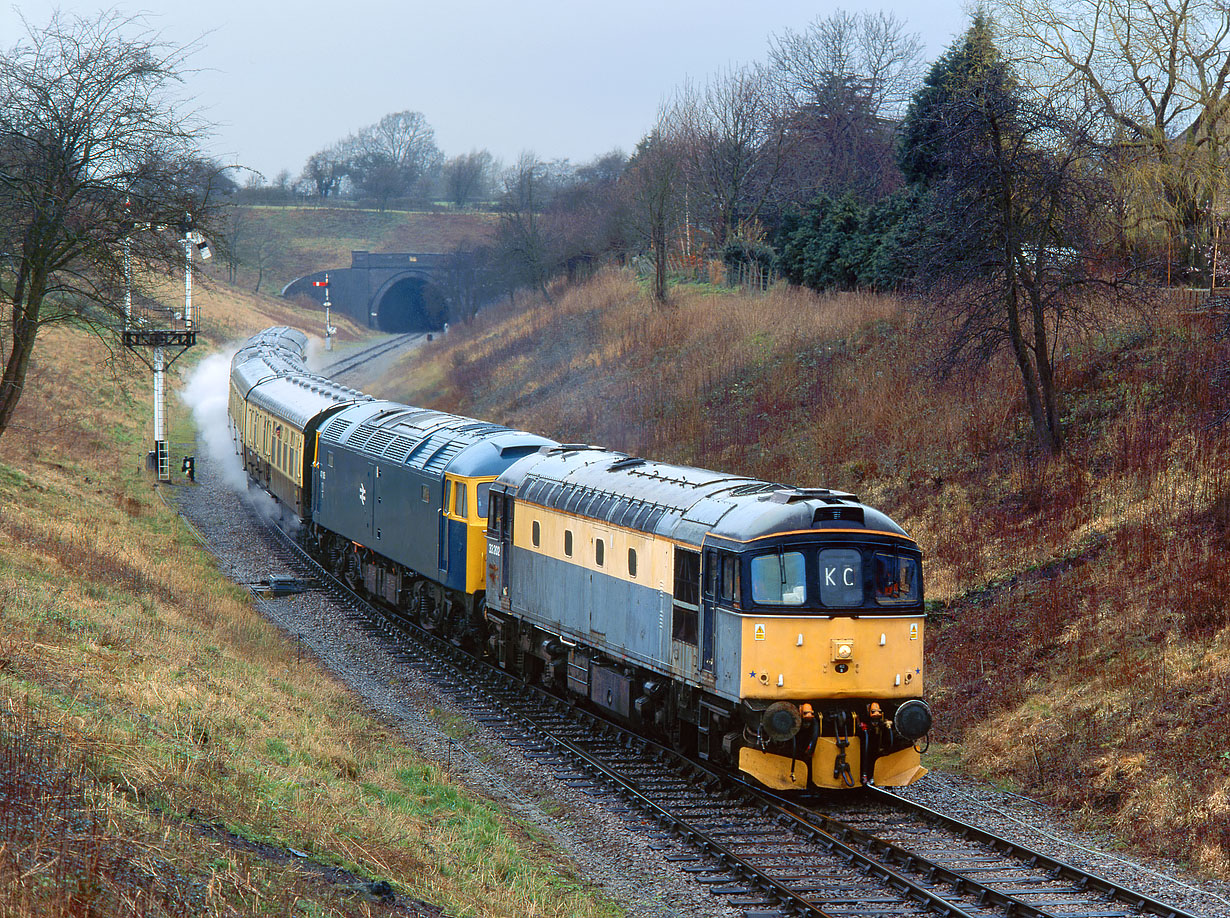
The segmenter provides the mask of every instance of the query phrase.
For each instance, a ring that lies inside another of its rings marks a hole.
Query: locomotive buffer
[[[125,287],[123,345],[134,352],[154,373],[154,442],[147,461],[159,481],[170,481],[170,464],[165,428],[165,372],[174,361],[196,343],[196,328],[200,314],[194,314],[192,300],[192,263],[194,249],[204,261],[213,255],[203,236],[192,228],[192,216],[187,213],[179,229],[184,234],[181,242],[184,253],[184,304],[181,312],[143,296],[134,299],[132,285],[131,244],[128,238],[124,243]],[[134,229],[162,231],[168,227],[136,224]]]

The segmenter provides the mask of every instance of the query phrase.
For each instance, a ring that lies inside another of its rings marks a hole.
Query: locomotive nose
[[[913,699],[905,702],[898,707],[894,719],[894,728],[899,734],[912,741],[916,741],[928,733],[932,724],[932,716],[927,704],[921,700]]]

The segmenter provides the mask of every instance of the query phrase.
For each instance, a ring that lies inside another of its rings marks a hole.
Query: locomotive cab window
[[[477,485],[476,492],[476,510],[477,514],[480,519],[486,519],[488,515],[488,504],[490,494],[491,482],[481,482]]]
[[[605,549],[604,540],[600,538],[595,540],[595,562],[598,567],[604,566],[605,554]]]
[[[892,605],[917,603],[921,595],[921,588],[918,562],[914,558],[877,552],[873,558],[875,599],[880,605]]]
[[[804,603],[806,596],[806,567],[803,553],[791,551],[762,555],[752,559],[750,569],[753,601],[760,604],[798,606]]]
[[[541,539],[541,529],[540,522],[536,520],[532,521],[531,534],[531,540],[534,547],[540,547]]]
[[[453,512],[456,517],[462,518],[466,518],[467,514],[467,491],[465,483],[461,482],[454,482],[454,491]]]
[[[573,534],[571,530],[565,530],[564,535],[564,554],[571,558],[573,550]]]
[[[635,549],[629,547],[628,552],[628,573],[631,578],[636,578],[637,574],[637,558]]]

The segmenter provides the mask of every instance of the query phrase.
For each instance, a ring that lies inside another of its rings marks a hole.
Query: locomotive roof
[[[546,438],[467,417],[385,401],[373,401],[348,408],[336,414],[321,429],[321,441],[346,445],[373,457],[437,473],[447,472],[468,477],[496,476],[513,460],[556,443]]]
[[[821,489],[802,489],[698,468],[654,462],[595,447],[565,446],[547,450],[510,468],[500,480],[516,488],[518,499],[698,545],[707,534],[744,542],[779,533],[830,528],[867,529],[905,537],[906,532],[884,514],[859,502],[853,494]]]
[[[231,360],[231,378],[247,400],[282,417],[302,430],[316,415],[332,407],[358,401],[371,401],[371,396],[308,371],[306,364],[307,336],[299,330],[282,326],[267,329],[249,339]]]

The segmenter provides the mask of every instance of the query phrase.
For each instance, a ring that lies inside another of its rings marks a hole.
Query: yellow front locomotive
[[[657,463],[592,447],[565,445],[525,458],[492,485],[493,512],[488,538],[488,615],[495,632],[491,646],[500,662],[712,762],[780,790],[909,784],[925,774],[916,745],[930,729],[931,715],[922,697],[924,620],[921,551],[893,520],[847,494],[826,490],[801,490],[701,469]]]

